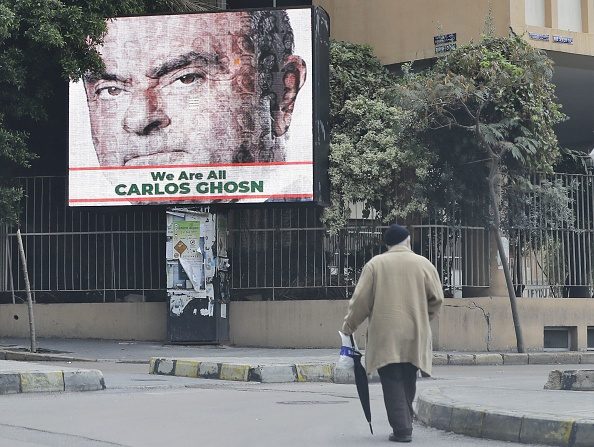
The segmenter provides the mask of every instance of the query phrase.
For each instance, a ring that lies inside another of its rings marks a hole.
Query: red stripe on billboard
[[[197,168],[240,167],[278,166],[291,165],[313,165],[313,161],[295,161],[293,162],[268,162],[246,163],[230,163],[208,164],[197,164],[175,165],[154,165],[132,166],[113,166],[91,167],[70,167],[69,171],[93,171],[116,170],[128,170],[151,169],[177,169],[181,168],[185,169],[190,168]]]
[[[221,200],[261,199],[312,199],[314,194],[272,194],[268,195],[264,194],[265,195],[214,195],[194,196],[172,197],[165,198],[163,197],[131,197],[103,198],[81,199],[69,199],[69,203],[86,203],[109,202],[144,202],[159,201],[166,203],[177,201],[198,201]]]

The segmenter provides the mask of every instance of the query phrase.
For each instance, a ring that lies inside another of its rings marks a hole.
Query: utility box
[[[225,213],[215,214],[207,208],[174,208],[167,211],[166,265],[167,270],[168,314],[167,326],[168,340],[173,343],[218,343],[228,340],[229,332],[228,320],[229,296],[227,274],[229,265],[227,255],[226,239],[227,231]]]

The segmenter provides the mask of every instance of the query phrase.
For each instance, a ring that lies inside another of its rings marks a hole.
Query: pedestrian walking
[[[430,376],[432,365],[432,339],[429,321],[439,313],[443,300],[443,292],[437,269],[425,258],[411,251],[410,235],[407,229],[397,224],[392,224],[384,234],[384,241],[388,248],[385,253],[375,256],[364,266],[349,305],[342,329],[343,334],[352,335],[365,319],[369,319],[365,357],[367,375],[377,370],[380,377],[388,419],[393,431],[389,439],[396,442],[410,442],[412,438],[413,401],[416,393],[417,370]]]

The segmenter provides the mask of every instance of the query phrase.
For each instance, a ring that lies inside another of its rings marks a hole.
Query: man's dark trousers
[[[412,404],[415,396],[416,390],[417,368],[411,363],[392,363],[378,369],[383,391],[384,400],[389,422],[395,435],[412,435],[412,427],[413,409]]]

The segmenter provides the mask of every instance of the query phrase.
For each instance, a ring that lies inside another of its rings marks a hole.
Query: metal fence
[[[38,302],[146,300],[165,300],[165,207],[140,207],[69,208],[66,203],[66,180],[62,177],[34,177],[20,180],[26,194],[21,222],[32,287]],[[231,265],[231,294],[234,299],[307,299],[347,297],[352,291],[364,264],[382,249],[381,238],[384,228],[369,220],[356,218],[349,227],[334,235],[329,235],[320,223],[321,208],[303,204],[270,204],[266,208],[238,207],[229,212],[229,253]],[[592,296],[594,254],[594,175],[558,175],[551,177],[535,177],[532,182],[557,181],[565,185],[570,214],[562,219],[553,215],[554,207],[535,190],[512,205],[521,207],[527,219],[517,221],[507,229],[510,262],[517,295],[528,297]],[[447,294],[451,296],[469,296],[490,285],[490,259],[494,255],[488,230],[481,226],[430,224],[410,226],[414,251],[427,257],[438,269]],[[0,299],[4,303],[23,299],[24,282],[19,268],[15,229],[0,228]]]
[[[233,296],[237,299],[288,299],[343,298],[349,296],[355,285],[364,264],[375,255],[384,250],[382,237],[385,227],[376,225],[371,221],[360,221],[331,236],[319,223],[319,209],[302,207],[295,209],[245,210],[234,216],[242,224],[230,230],[229,241],[232,268],[231,285]],[[427,257],[438,269],[445,289],[452,296],[461,296],[463,287],[489,287],[489,232],[483,227],[458,226],[454,227],[434,224],[410,226],[413,250]]]
[[[549,197],[539,189],[522,194],[522,199],[510,206],[523,208],[519,214],[514,209],[514,215],[519,215],[509,229],[509,257],[517,295],[528,297],[593,297],[594,270],[594,175],[564,174],[556,174],[548,176],[534,176],[531,180],[532,185],[555,184],[566,190],[561,198]],[[566,215],[560,214],[558,204],[564,201],[569,211]]]
[[[165,275],[163,264],[165,245],[165,213],[152,208],[143,207],[107,208],[69,208],[66,203],[66,179],[62,177],[33,177],[19,180],[25,192],[21,222],[21,231],[27,259],[31,287],[38,300],[47,302],[72,300],[107,301],[138,299],[164,299]],[[10,292],[10,300],[17,301],[24,290],[24,281],[20,267],[15,229],[6,228],[0,234],[0,292]]]

